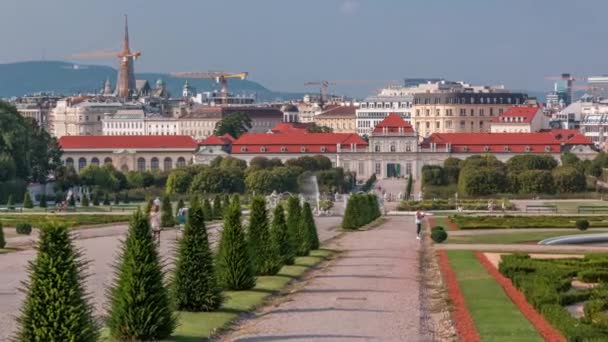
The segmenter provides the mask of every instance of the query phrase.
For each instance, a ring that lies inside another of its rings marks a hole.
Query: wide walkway
[[[425,341],[420,335],[420,312],[418,270],[418,253],[420,241],[416,240],[413,218],[409,217],[389,217],[387,222],[381,226],[368,231],[348,233],[328,247],[343,251],[337,260],[332,261],[328,268],[318,271],[298,290],[276,306],[268,306],[235,328],[233,333],[222,337],[220,341]]]

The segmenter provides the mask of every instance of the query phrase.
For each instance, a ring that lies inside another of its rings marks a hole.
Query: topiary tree
[[[120,203],[120,197],[118,193],[115,193],[114,196],[114,203],[115,205],[119,205]]]
[[[584,231],[588,229],[590,225],[588,220],[577,220],[575,223],[577,229]]]
[[[30,195],[28,191],[26,191],[24,196],[23,205],[22,204],[23,208],[25,208],[29,209],[33,208],[33,203]]]
[[[205,198],[204,202],[203,200],[203,207],[202,207],[205,220],[206,221],[212,221],[214,217],[213,216],[213,211],[210,202],[208,198]]]
[[[153,205],[153,200],[154,199],[150,198],[146,201],[146,204],[144,208],[144,213],[147,215],[149,215]]]
[[[266,209],[266,200],[262,197],[256,196],[251,203],[251,212],[249,222],[249,227],[247,236],[254,270],[257,275],[273,275],[277,273],[281,266],[281,258],[277,244],[273,244]]]
[[[6,246],[6,242],[3,230],[2,222],[0,222],[0,248],[4,248]]]
[[[169,196],[164,196],[162,201],[161,208],[161,226],[164,227],[173,227],[175,224],[175,222],[173,214],[171,201]]]
[[[104,206],[109,206],[111,204],[110,201],[108,193],[105,193],[103,203]]]
[[[26,297],[18,321],[18,329],[16,335],[16,341],[96,341],[99,337],[99,328],[94,318],[92,307],[89,303],[84,284],[85,279],[84,270],[86,263],[81,261],[81,255],[75,248],[70,238],[69,231],[65,226],[50,225],[42,228],[37,248],[37,255],[35,260],[29,262],[28,270],[29,279],[25,285]]]
[[[89,200],[88,195],[84,194],[82,198],[81,205],[83,207],[89,207]]]
[[[431,232],[431,237],[433,241],[437,243],[441,243],[446,240],[448,236],[446,231],[442,229],[436,229]]]
[[[45,193],[42,193],[39,202],[39,207],[42,208],[47,208],[47,197]]]
[[[178,203],[176,209],[175,215],[177,216],[178,214],[180,209],[185,207],[185,205],[183,199],[180,198],[178,201]]]
[[[405,198],[406,200],[410,200],[413,188],[413,180],[411,174],[408,178],[407,186],[406,187]]]
[[[285,218],[284,210],[281,205],[277,205],[274,211],[271,230],[272,240],[273,244],[277,247],[283,265],[293,265],[295,257],[294,248],[292,247]]]
[[[222,214],[222,218],[224,214],[226,210],[227,212],[229,205],[230,207],[230,196],[227,194],[226,193],[223,197],[222,204],[222,210],[223,208]]]
[[[6,203],[7,209],[12,210],[16,209],[15,208],[13,202],[12,194],[9,194],[7,201],[7,205]]]
[[[216,277],[212,252],[210,248],[206,228],[204,222],[205,216],[197,198],[196,200],[191,202],[182,238],[178,241],[176,266],[172,284],[173,297],[178,310],[191,312],[210,311],[218,309],[223,301],[223,296]]]
[[[92,202],[94,206],[99,206],[100,204],[99,197],[99,195],[100,197],[99,192],[94,192],[93,194],[93,198]]]
[[[319,237],[318,236],[317,229],[310,204],[306,202],[303,208],[303,216],[302,221],[306,230],[306,236],[310,250],[314,250],[319,249],[320,245]]]
[[[107,323],[111,337],[117,340],[141,341],[160,340],[169,337],[176,327],[177,321],[172,309],[168,290],[164,284],[164,276],[155,241],[153,239],[147,216],[138,209],[131,219],[127,236],[122,245],[119,260],[115,267],[115,278],[109,292],[109,307]]]
[[[130,201],[128,193],[128,191],[125,191],[124,193],[123,202],[124,204],[128,204]]]
[[[213,201],[213,218],[216,219],[221,219],[223,215],[222,205],[221,201],[221,197],[218,195],[217,194]]]
[[[68,200],[68,205],[71,207],[76,207],[76,199],[74,194],[73,193],[70,197],[69,202]]]
[[[301,242],[300,227],[301,209],[299,200],[296,196],[292,196],[288,198],[287,205],[287,222],[288,232],[290,240],[291,245],[295,250],[296,255],[298,255],[298,249]]]
[[[359,227],[357,224],[357,211],[356,204],[357,206],[356,200],[359,195],[355,194],[349,197],[347,203],[342,223],[342,229],[355,229]]]
[[[241,214],[240,205],[235,201],[226,208],[224,215],[224,225],[217,256],[217,268],[220,285],[228,290],[245,290],[253,288],[256,283],[255,275],[245,234],[241,225]]]

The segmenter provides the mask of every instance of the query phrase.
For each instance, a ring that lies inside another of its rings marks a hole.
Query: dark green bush
[[[18,223],[15,228],[16,229],[16,233],[22,235],[28,235],[31,233],[32,229],[32,228],[31,224],[27,223]]]
[[[2,222],[0,222],[0,249],[4,248],[6,245],[5,237],[4,235]]]
[[[437,243],[441,243],[446,240],[448,236],[446,232],[444,230],[438,229],[431,232],[431,237],[433,241]]]
[[[29,209],[33,208],[33,203],[30,195],[29,192],[26,191],[24,197],[23,204],[23,208],[25,208]]]
[[[579,272],[577,276],[579,280],[584,281],[582,282],[593,283],[604,282],[608,281],[608,270],[594,269],[590,269],[592,270],[586,270]]]
[[[169,196],[164,196],[161,205],[161,226],[164,227],[172,227],[176,224],[174,219],[172,205]]]
[[[575,224],[577,229],[584,231],[588,229],[590,225],[588,220],[577,220]]]
[[[346,208],[344,217],[342,223],[342,228],[347,229],[356,229],[368,224],[381,216],[381,213],[377,197],[373,194],[354,194],[349,197]]]
[[[433,232],[437,230],[440,230],[445,231],[444,227],[442,226],[436,226],[431,228],[431,232]]]

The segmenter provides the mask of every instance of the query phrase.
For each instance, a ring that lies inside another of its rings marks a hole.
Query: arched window
[[[97,166],[99,166],[100,162],[98,158],[97,157],[93,157],[91,161],[91,164]]]
[[[112,164],[113,161],[112,160],[110,157],[106,157],[104,160],[104,164]]]
[[[172,165],[172,159],[170,157],[166,157],[164,160],[164,169],[165,171],[169,171],[171,170],[173,166]]]
[[[73,158],[70,157],[65,160],[65,166],[67,167],[71,166],[72,167],[74,166],[74,162]]]
[[[183,157],[179,157],[177,160],[176,166],[179,167],[184,167],[186,166],[186,162],[184,158]]]
[[[375,152],[380,152],[380,145],[376,144],[375,147]]]
[[[396,146],[395,145],[391,145],[390,147],[390,151],[393,152],[397,151],[396,150]]]
[[[78,167],[79,171],[83,169],[85,166],[86,168],[87,163],[86,159],[84,157],[80,157],[82,158],[79,158],[78,163]]]
[[[159,163],[159,159],[155,157],[154,156],[151,160],[151,170],[154,171],[158,171],[160,168]]]
[[[145,159],[140,157],[137,161],[137,170],[141,172],[145,171],[146,169],[146,163]]]

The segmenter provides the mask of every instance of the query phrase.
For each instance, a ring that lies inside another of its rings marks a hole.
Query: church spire
[[[128,17],[125,13],[125,23],[124,34],[123,49],[123,53],[125,54],[129,54],[130,52],[129,41],[128,22]]]

